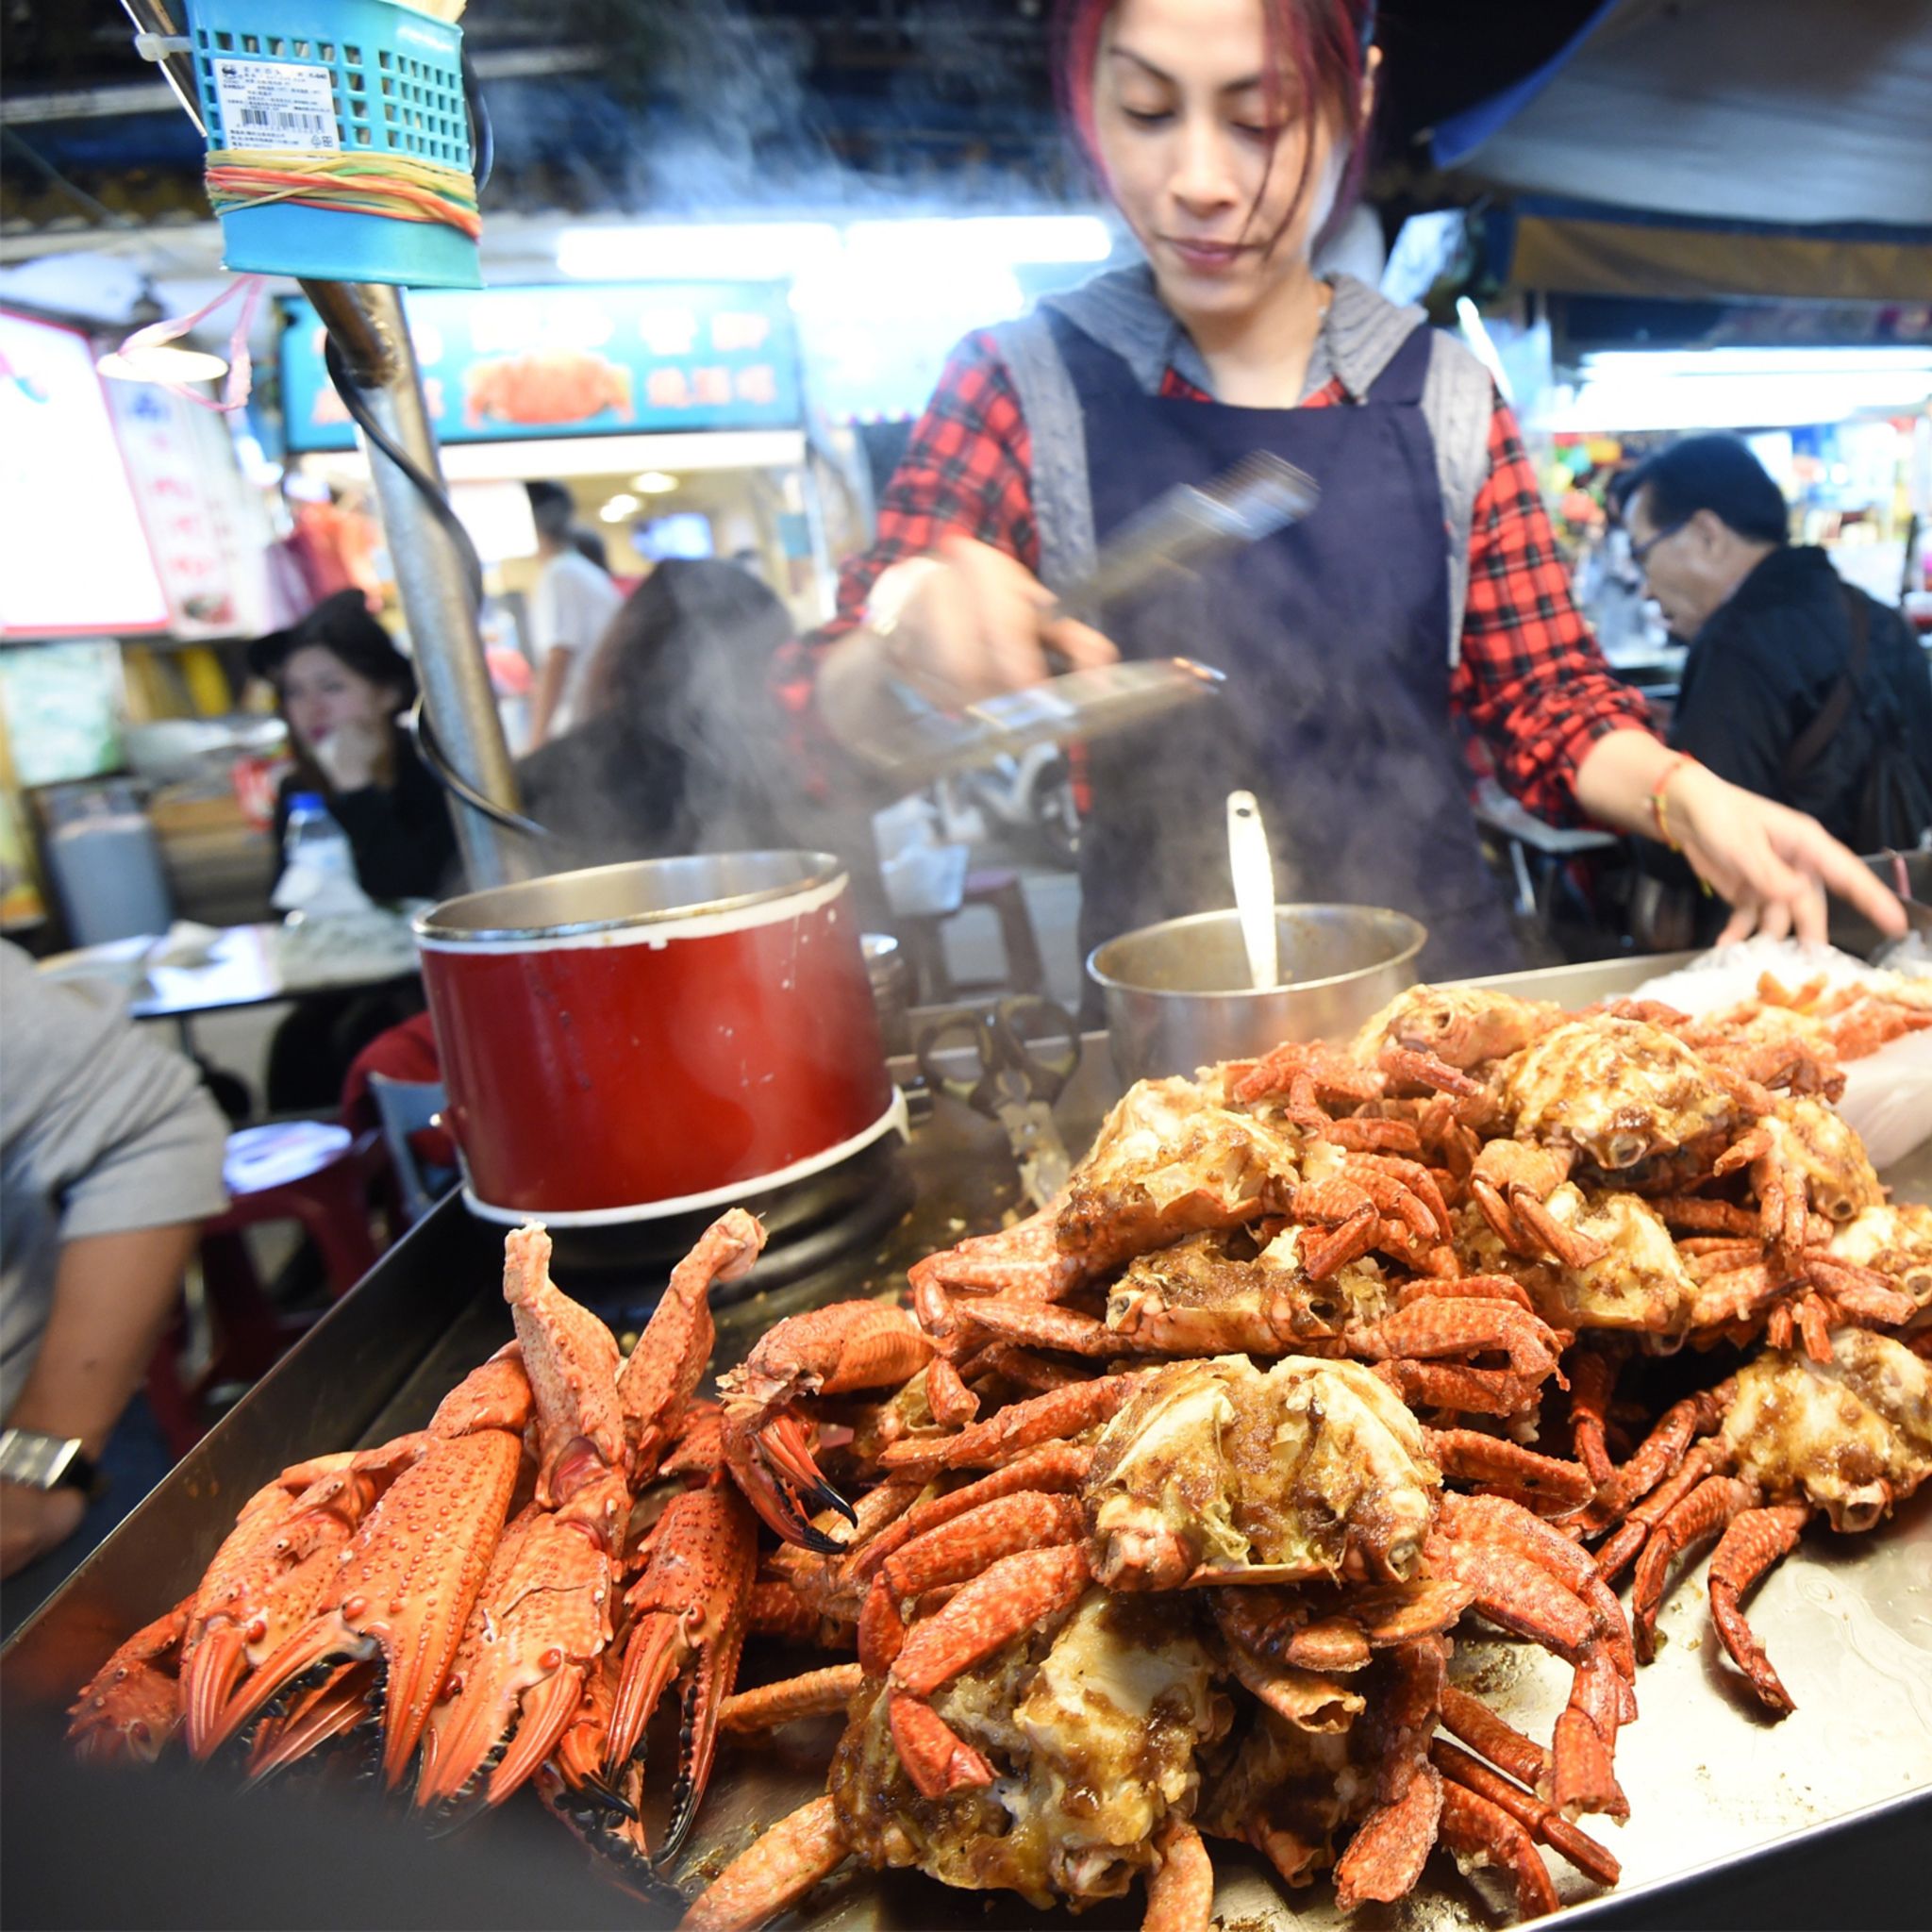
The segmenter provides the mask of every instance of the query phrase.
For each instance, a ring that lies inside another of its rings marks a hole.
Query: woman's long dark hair
[[[738,564],[710,559],[668,559],[658,564],[614,616],[598,646],[587,685],[586,717],[614,711],[641,729],[655,729],[655,721],[678,719],[699,691],[736,696],[748,705],[763,691],[774,656],[793,632],[785,606],[766,585]]]

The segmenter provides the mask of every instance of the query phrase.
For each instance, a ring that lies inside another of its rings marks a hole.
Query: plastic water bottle
[[[325,885],[345,878],[353,887],[357,880],[353,853],[348,837],[327,809],[322,795],[310,791],[292,794],[284,837],[285,875],[300,867],[311,888],[307,897],[325,896]],[[298,924],[303,916],[299,908],[288,913],[288,924]]]

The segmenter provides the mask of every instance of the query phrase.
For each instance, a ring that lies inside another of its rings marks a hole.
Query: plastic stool
[[[183,1373],[182,1353],[189,1336],[186,1308],[180,1311],[148,1364],[146,1386],[150,1405],[176,1457],[186,1454],[207,1430],[202,1407],[211,1390],[224,1383],[256,1380],[312,1324],[313,1314],[279,1311],[263,1290],[242,1231],[249,1225],[290,1220],[299,1223],[321,1253],[331,1297],[340,1298],[375,1265],[378,1252],[370,1231],[367,1197],[372,1166],[380,1160],[376,1132],[352,1137],[347,1128],[300,1120],[247,1129],[229,1137],[224,1173],[232,1199],[226,1212],[204,1224],[198,1251],[213,1338],[208,1364],[192,1377]]]
[[[944,914],[906,916],[893,921],[917,977],[919,1004],[942,1004],[961,996],[990,991],[1039,993],[1045,990],[1045,977],[1032,921],[1019,874],[1009,869],[991,868],[968,874],[958,908]],[[966,908],[976,905],[990,908],[999,923],[1006,969],[1000,979],[961,983],[953,980],[946,959],[941,925]]]

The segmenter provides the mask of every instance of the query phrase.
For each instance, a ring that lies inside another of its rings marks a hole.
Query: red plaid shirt
[[[1469,586],[1459,660],[1450,683],[1451,715],[1488,749],[1501,782],[1531,811],[1553,823],[1575,818],[1573,777],[1589,747],[1610,730],[1651,727],[1644,699],[1611,675],[1573,600],[1566,573],[1512,413],[1498,394],[1489,434],[1490,470],[1474,507]],[[812,666],[817,655],[858,625],[874,584],[889,565],[932,550],[942,532],[957,532],[1002,549],[1037,572],[1040,543],[1032,508],[1030,437],[1012,381],[991,335],[971,335],[955,353],[879,504],[876,541],[842,567],[836,619],[796,647],[781,667],[780,695],[787,708],[802,719],[810,708]],[[1210,399],[1169,367],[1160,391],[1167,397]],[[1305,407],[1347,406],[1338,378],[1308,398]]]

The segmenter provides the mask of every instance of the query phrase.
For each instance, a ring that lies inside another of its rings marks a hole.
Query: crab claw
[[[107,1764],[124,1759],[150,1763],[158,1757],[182,1720],[177,1683],[165,1667],[181,1643],[194,1601],[191,1597],[132,1636],[119,1647],[83,1689],[72,1707],[68,1735],[81,1758]]]
[[[908,1311],[874,1302],[858,1301],[833,1305],[781,1321],[762,1338],[742,1364],[718,1379],[724,1415],[724,1452],[732,1475],[762,1520],[784,1541],[830,1555],[843,1548],[809,1522],[810,1507],[834,1509],[858,1524],[852,1507],[828,1482],[815,1462],[807,1428],[789,1408],[794,1397],[902,1384],[927,1366],[935,1348]]]
[[[731,1432],[725,1432],[726,1454],[734,1475],[759,1517],[783,1540],[824,1555],[841,1555],[846,1546],[812,1524],[808,1512],[829,1508],[858,1524],[855,1507],[828,1482],[815,1463],[809,1432],[796,1417],[782,1414],[750,1434],[749,1448],[735,1455]]]
[[[383,1656],[387,1669],[383,1781],[391,1790],[399,1783],[426,1724],[498,1539],[522,1457],[521,1435],[494,1427],[472,1436],[438,1439],[399,1478],[335,1558],[338,1568],[322,1608],[283,1641],[226,1703],[204,1747],[211,1753],[318,1665]]]
[[[717,1485],[675,1497],[657,1524],[646,1567],[626,1596],[634,1620],[609,1721],[606,1768],[612,1784],[634,1754],[652,1712],[674,1679],[685,1676],[678,1771],[659,1861],[676,1853],[705,1791],[714,1754],[719,1710],[732,1690],[749,1618],[752,1586],[757,1565],[757,1529],[744,1502],[730,1485]]]
[[[423,1760],[414,1798],[419,1807],[450,1802],[460,1796],[501,1751],[490,1773],[484,1802],[498,1805],[536,1771],[579,1709],[587,1674],[609,1641],[610,1558],[608,1552],[579,1524],[530,1505],[512,1522],[499,1544],[438,1703],[423,1734]]]

